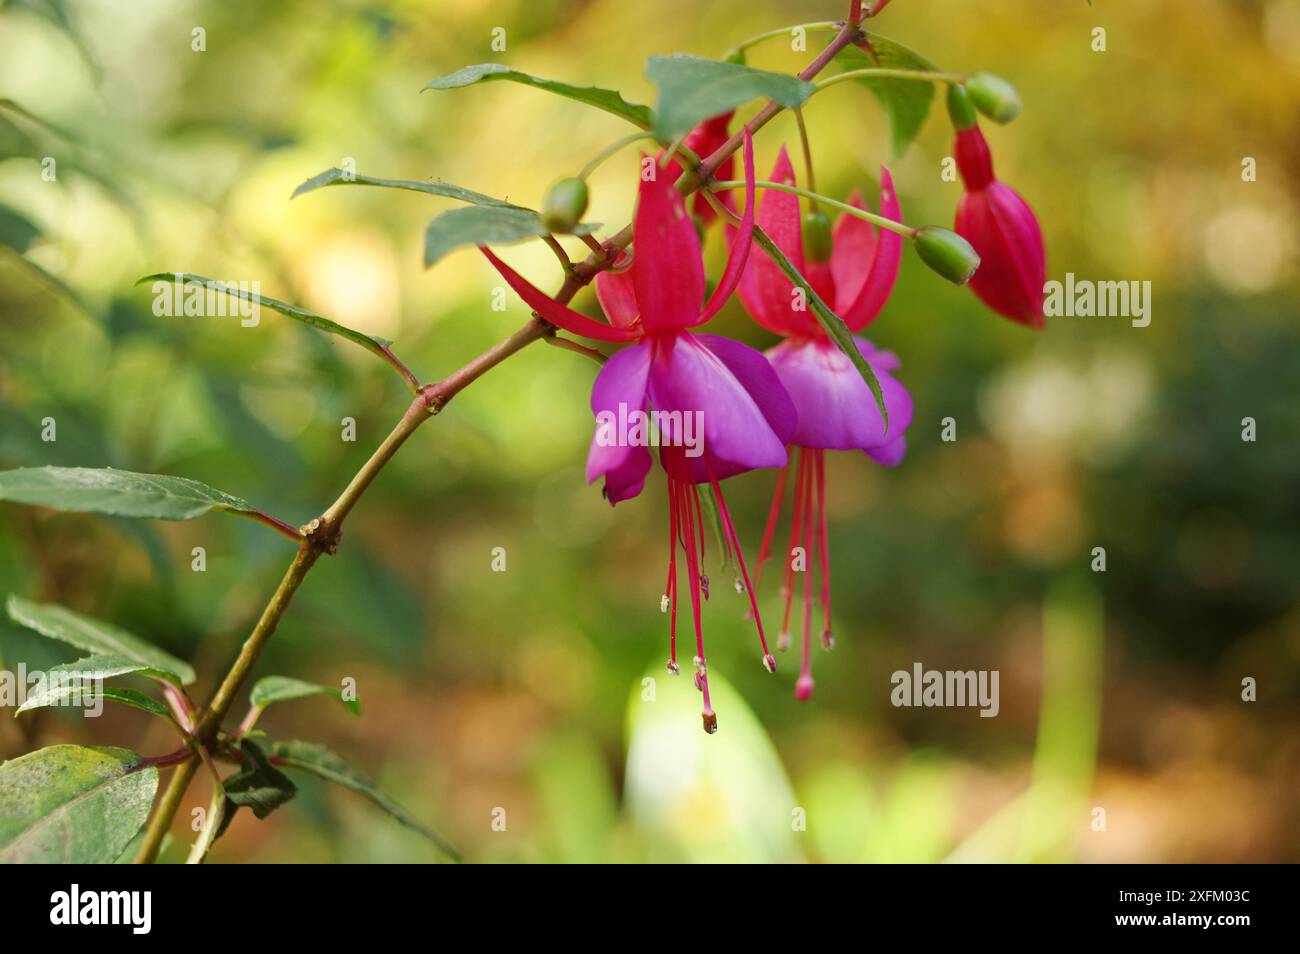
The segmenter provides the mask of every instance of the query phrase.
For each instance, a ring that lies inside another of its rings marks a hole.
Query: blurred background
[[[1300,0],[1219,3],[897,0],[870,26],[954,70],[993,69],[1019,87],[1025,114],[1008,128],[984,123],[1000,175],[1033,203],[1047,236],[1050,277],[1153,282],[1152,322],[1062,317],[1037,334],[1003,321],[905,255],[897,290],[870,335],[897,354],[917,408],[905,463],[891,472],[849,453],[827,459],[836,651],[814,656],[815,699],[794,702],[795,657],[763,673],[740,596],[719,582],[704,615],[720,732],[704,736],[690,679],[666,676],[667,620],[660,614],[666,510],[661,483],[613,511],[583,479],[594,363],[537,344],[466,390],[393,461],[350,520],[341,553],[317,564],[257,669],[331,684],[356,677],[364,715],[316,699],[273,707],[260,724],[274,737],[320,740],[376,779],[474,861],[1300,861],[1300,452],[1297,189],[1300,165]],[[330,502],[407,406],[399,379],[370,355],[265,310],[256,329],[229,319],[155,318],[141,274],[178,269],[243,282],[387,339],[423,380],[436,380],[521,325],[528,313],[513,295],[504,314],[489,307],[498,278],[474,251],[421,267],[422,229],[450,201],[381,189],[331,189],[288,200],[301,180],[350,158],[364,175],[448,181],[527,205],[629,128],[615,117],[511,83],[420,94],[424,82],[475,62],[501,62],[546,77],[618,88],[631,101],[654,102],[642,65],[655,52],[718,56],[747,36],[795,22],[843,17],[848,3],[501,0],[288,3],[10,0],[0,14],[0,466],[99,465],[196,477],[299,525]],[[251,522],[213,517],[182,524],[134,522],[0,505],[0,588],[104,617],[195,662],[205,699],[291,558],[291,544]],[[908,221],[950,224],[961,186],[939,177],[952,135],[940,98],[915,145],[895,160],[884,115],[866,88],[842,83],[805,107],[822,192],[875,191],[880,164],[890,162]],[[216,848],[214,861],[431,861],[436,852],[367,803],[304,778],[297,801],[261,823],[242,815]],[[0,759],[61,740],[120,745],[158,755],[175,742],[142,712],[112,709],[97,721],[54,709],[0,719]],[[1000,671],[1000,713],[892,707],[890,673],[924,667]],[[593,178],[590,219],[619,229],[633,210],[635,149],[607,161]],[[775,480],[769,471],[729,481],[727,496],[752,559]],[[49,666],[72,655],[3,623],[3,665]],[[779,39],[751,51],[751,65],[794,72],[825,37],[811,34],[804,54]],[[560,281],[551,252],[536,243],[506,250],[510,261],[547,289]],[[732,303],[714,325],[761,348],[774,342]],[[783,116],[757,139],[760,174],[796,131]],[[171,857],[184,856],[190,807],[208,804],[201,775],[178,817]],[[781,602],[771,573],[760,596],[773,631]],[[722,258],[716,233],[705,250],[714,275]],[[194,546],[207,548],[207,571],[190,570]],[[356,443],[340,440],[342,418],[356,419]],[[57,442],[40,440],[45,417],[57,420]],[[1093,547],[1106,548],[1106,572],[1092,572]],[[506,572],[492,572],[493,548],[506,548]]]

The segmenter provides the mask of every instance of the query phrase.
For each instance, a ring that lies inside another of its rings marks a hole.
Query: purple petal
[[[624,419],[629,412],[646,409],[647,387],[652,348],[647,344],[639,344],[618,352],[604,365],[593,386],[591,401],[592,412],[599,418],[589,451],[586,474],[589,484],[604,476],[606,495],[612,505],[638,495],[654,460],[646,446],[633,446],[621,441],[622,435],[614,428],[602,425],[601,414],[612,415],[615,422],[619,421],[621,404]]]
[[[692,457],[688,440],[687,460],[694,481],[708,481],[711,475],[719,480],[753,469],[784,466],[787,461],[785,436],[774,430],[773,423],[788,427],[792,407],[781,407],[779,382],[765,378],[750,359],[742,357],[740,349],[752,350],[733,342],[718,349],[727,353],[727,361],[700,341],[706,337],[714,345],[716,337],[682,333],[674,337],[663,336],[657,340],[649,377],[649,394],[655,412],[681,412],[683,423],[698,424],[699,430],[678,437],[695,439],[699,453]],[[751,394],[742,378],[756,384],[756,394]],[[741,369],[739,376],[731,366],[732,362]]]
[[[879,447],[864,451],[871,459],[884,466],[892,468],[900,464],[906,453],[907,445],[905,436],[901,435],[897,438]]]
[[[724,363],[757,404],[770,427],[783,444],[788,444],[795,433],[798,419],[797,412],[786,390],[769,362],[761,353],[749,346],[729,338],[711,334],[694,334],[695,338]]]
[[[869,341],[855,337],[855,341],[879,380],[889,414],[888,434],[873,394],[848,357],[827,339],[787,340],[766,353],[798,411],[798,425],[792,443],[809,448],[874,450],[899,439],[911,422],[914,404],[907,391],[889,372],[891,354],[876,351]]]

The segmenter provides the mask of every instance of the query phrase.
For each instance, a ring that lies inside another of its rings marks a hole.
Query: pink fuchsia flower
[[[1013,189],[995,178],[990,150],[977,122],[975,111],[966,92],[954,84],[949,93],[949,110],[956,128],[955,157],[966,190],[956,212],[955,231],[973,245],[980,258],[980,265],[969,285],[988,308],[1016,322],[1040,330],[1044,325],[1043,309],[1046,263],[1044,242],[1039,222],[1027,202]]]
[[[659,429],[660,461],[667,479],[670,516],[668,574],[662,606],[670,615],[670,672],[681,671],[677,661],[678,549],[684,554],[689,599],[696,637],[695,682],[703,697],[704,729],[715,732],[717,720],[711,705],[701,622],[701,602],[708,597],[708,579],[703,570],[704,531],[698,485],[707,484],[715,494],[725,544],[737,560],[757,626],[764,666],[775,671],[737,534],[719,482],[750,469],[786,465],[786,445],[795,429],[796,412],[771,366],[758,351],[728,339],[689,331],[713,318],[737,287],[747,259],[754,222],[754,179],[752,141],[745,133],[746,210],[721,280],[708,301],[699,237],[669,173],[642,180],[633,225],[632,265],[620,271],[599,274],[595,291],[610,324],[602,324],[563,305],[535,288],[486,249],[482,250],[512,288],[544,319],[569,332],[598,340],[633,343],[606,362],[592,389],[592,409],[601,423],[592,440],[587,467],[588,480],[605,479],[605,495],[613,505],[639,494],[653,461],[645,440],[610,439],[608,423],[651,411]],[[699,434],[688,433],[697,421]]]
[[[889,416],[888,430],[873,394],[850,359],[831,341],[796,287],[768,258],[754,256],[747,265],[739,293],[754,320],[788,338],[766,354],[795,405],[799,420],[791,442],[791,462],[779,475],[758,560],[758,572],[769,556],[790,470],[795,471],[794,508],[784,589],[786,606],[778,647],[788,647],[795,584],[796,554],[803,554],[803,605],[801,670],[795,694],[802,702],[812,695],[811,656],[813,562],[819,565],[823,613],[822,644],[831,648],[829,552],[825,516],[825,450],[860,450],[884,466],[896,466],[906,453],[905,433],[914,411],[910,395],[893,376],[900,366],[897,358],[858,336],[853,339],[878,379]],[[828,262],[811,261],[804,253],[803,228],[797,196],[771,190],[764,195],[756,216],[759,224],[852,331],[859,331],[876,318],[893,289],[901,257],[902,237],[846,213],[836,224]],[[901,212],[888,169],[881,169],[881,215],[901,222]],[[784,148],[772,173],[772,181],[795,185],[794,173]],[[855,192],[849,203],[861,209],[861,199]]]
[[[896,232],[877,229],[861,219],[845,213],[838,220],[832,234],[832,251],[828,262],[806,260],[798,196],[772,189],[764,194],[757,213],[757,224],[763,228],[819,295],[854,333],[863,329],[875,319],[894,288],[902,252],[902,238]],[[750,257],[738,290],[746,310],[759,324],[779,334],[803,338],[824,337],[825,333],[802,294],[773,261],[763,254]],[[889,170],[881,167],[881,214],[897,221],[902,219]],[[787,151],[782,147],[770,178],[781,185],[797,184]],[[848,200],[854,207],[865,208],[856,190]]]

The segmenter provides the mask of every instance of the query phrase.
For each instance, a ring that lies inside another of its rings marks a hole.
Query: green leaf
[[[655,114],[655,132],[661,140],[666,141],[686,132],[704,120],[728,111],[757,98],[771,99],[788,108],[794,108],[803,104],[815,90],[815,86],[794,76],[760,70],[738,64],[715,61],[683,54],[668,56],[651,56],[645,74],[659,91]]]
[[[199,837],[192,846],[186,860],[186,864],[203,864],[212,847],[228,825],[230,816],[236,811],[236,807],[227,801],[225,790],[220,781],[214,781],[214,789],[209,803],[208,814],[202,825]]]
[[[150,669],[176,675],[182,684],[189,684],[195,680],[195,672],[188,664],[164,651],[110,624],[75,612],[55,604],[36,604],[11,593],[6,602],[7,615],[15,622],[45,636],[96,654],[117,654],[140,663]]]
[[[423,825],[373,783],[353,770],[338,756],[322,746],[302,741],[284,741],[273,744],[270,751],[272,761],[276,764],[309,772],[325,780],[339,784],[368,798],[400,823],[426,837],[440,850],[458,862],[460,856],[437,834]]]
[[[646,106],[627,102],[617,91],[593,87],[581,87],[536,77],[497,63],[467,66],[451,74],[430,81],[424,88],[437,90],[456,89],[487,81],[504,80],[524,84],[599,108],[622,118],[644,129],[651,125],[650,111]]]
[[[152,667],[139,661],[118,653],[108,653],[95,655],[54,667],[48,670],[48,674],[66,674],[65,679],[90,680],[104,680],[124,675],[138,675],[171,683],[177,686],[183,685],[180,676],[173,672]]]
[[[389,362],[390,357],[389,346],[391,342],[346,327],[330,319],[305,309],[216,280],[189,272],[161,272],[143,276],[135,282],[137,286],[147,282],[175,282],[184,285],[198,284],[268,308],[308,325],[353,342]]]
[[[885,111],[890,124],[892,151],[896,159],[905,153],[927,118],[935,94],[934,83],[892,78],[863,77],[856,81],[871,90]],[[839,53],[836,60],[848,70],[876,67],[928,71],[938,71],[938,67],[923,55],[895,41],[877,34],[868,34],[872,54],[852,45]]]
[[[0,764],[0,863],[113,863],[147,820],[158,784],[158,770],[130,751],[118,748],[55,745]]]
[[[291,198],[328,186],[343,185],[365,185],[414,191],[436,196],[455,199],[477,205],[505,208],[522,208],[511,203],[448,183],[427,181],[388,179],[348,173],[336,167],[327,170],[303,182],[293,192]]]
[[[853,335],[844,322],[821,298],[765,231],[757,227],[754,231],[754,240],[772,259],[790,280],[804,291],[808,305],[832,340],[851,361],[869,387],[876,400],[887,434],[889,421],[881,387],[872,368],[855,344]]]
[[[628,696],[626,711],[627,755],[622,787],[624,816],[644,836],[651,863],[793,863],[803,861],[807,836],[792,832],[791,808],[799,804],[778,752],[761,721],[738,691],[713,668],[709,673],[710,698],[720,723],[717,734],[709,735],[701,730],[701,700],[690,675],[666,676],[660,663],[649,674],[658,686],[654,703],[645,702],[639,678]],[[698,805],[710,805],[709,812],[699,812]],[[672,770],[665,770],[665,758],[671,761]]]
[[[246,515],[257,512],[249,503],[191,479],[166,475],[144,474],[105,468],[61,467],[48,466],[37,468],[23,468],[0,472],[0,499],[70,511],[99,513],[127,517],[142,517],[169,520],[190,520],[216,509]]]
[[[15,716],[32,709],[65,704],[88,708],[97,698],[133,707],[169,720],[173,718],[167,707],[139,690],[125,687],[101,687],[96,691],[93,684],[83,682],[43,687],[28,695],[26,702],[15,711]]]
[[[426,229],[424,262],[426,267],[430,267],[452,250],[467,245],[507,244],[551,234],[535,211],[525,209],[476,206],[450,210],[432,220]],[[599,228],[599,224],[583,223],[575,227],[572,234],[587,235]]]
[[[355,715],[360,715],[360,701],[355,699],[345,700],[341,690],[286,677],[273,675],[264,677],[257,682],[251,691],[250,700],[253,705],[263,707],[275,702],[287,701],[315,695],[325,695],[337,699]]]
[[[265,819],[272,811],[296,796],[296,788],[291,780],[272,765],[258,746],[246,737],[240,743],[242,768],[239,772],[226,778],[222,783],[227,803],[214,839],[219,837],[225,832],[239,807],[249,807],[258,819]]]

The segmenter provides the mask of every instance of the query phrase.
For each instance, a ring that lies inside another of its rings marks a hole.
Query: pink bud
[[[1044,326],[1043,309],[1046,262],[1043,236],[1037,219],[1029,205],[1010,187],[995,178],[989,147],[977,125],[957,132],[955,150],[957,162],[966,190],[957,209],[955,231],[969,242],[980,257],[980,265],[970,283],[972,290],[992,310],[1018,323],[1040,329]]]

